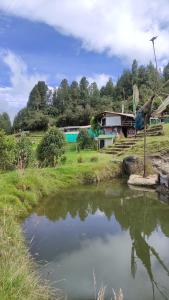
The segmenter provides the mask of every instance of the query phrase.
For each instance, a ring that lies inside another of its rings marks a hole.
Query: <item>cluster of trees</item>
[[[45,167],[49,166],[53,167],[57,164],[59,159],[63,156],[64,152],[65,139],[64,135],[60,129],[53,127],[47,131],[42,140],[39,144],[36,150],[36,156],[33,151],[32,144],[29,138],[23,133],[19,134],[16,138],[14,135],[7,135],[4,130],[0,130],[0,158],[1,156],[0,165],[0,170],[12,170],[17,168],[23,170],[35,162],[37,157],[38,163],[39,161],[39,166]]]
[[[74,80],[70,85],[67,79],[62,80],[58,88],[51,90],[44,81],[40,81],[35,85],[30,94],[28,99],[27,106],[18,113],[14,120],[13,128],[15,131],[22,130],[46,130],[51,124],[60,127],[64,126],[85,125],[89,124],[92,116],[104,110],[108,110],[121,111],[123,105],[126,112],[133,112],[133,106],[132,102],[133,94],[133,85],[136,84],[139,90],[140,98],[139,106],[140,106],[151,97],[155,90],[160,88],[169,78],[169,62],[164,68],[163,73],[158,72],[151,62],[146,66],[141,65],[139,66],[136,60],[134,60],[130,69],[125,70],[114,85],[111,77],[105,85],[99,89],[96,82],[89,84],[89,83],[86,77],[82,77],[79,83]],[[9,122],[7,127],[7,118],[0,116],[0,128],[4,128],[7,133],[10,127]],[[166,96],[163,95],[156,99],[155,107],[161,103],[160,100]],[[168,86],[164,92],[169,93]]]

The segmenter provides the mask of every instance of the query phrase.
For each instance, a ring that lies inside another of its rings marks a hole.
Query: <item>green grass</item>
[[[46,300],[51,298],[51,291],[41,283],[41,280],[34,270],[35,269],[26,249],[23,236],[18,222],[19,218],[25,215],[44,197],[50,194],[76,184],[98,182],[112,178],[118,170],[118,165],[111,163],[111,158],[107,155],[101,154],[95,151],[82,151],[78,153],[74,151],[65,153],[67,159],[65,164],[59,164],[57,168],[33,169],[26,169],[23,174],[21,171],[13,171],[0,174],[0,185],[1,189],[0,198],[0,246],[0,268],[1,272],[0,277],[0,299],[5,300]],[[83,157],[83,163],[78,163],[78,156]],[[95,161],[91,161],[92,157],[98,157]],[[58,299],[58,293],[55,299]]]
[[[164,135],[160,136],[155,136],[147,137],[147,154],[150,155],[162,155],[166,152],[169,152],[169,124],[165,124],[163,125],[164,129]],[[129,155],[137,155],[142,157],[144,152],[144,142],[145,141],[141,140],[134,146],[128,150],[120,156],[118,157],[122,158]]]
[[[0,281],[0,300],[42,300],[51,299],[51,295],[53,294],[52,289],[51,292],[45,283],[41,284],[41,281],[38,275],[35,271],[35,267],[32,260],[30,259],[23,241],[22,235],[20,227],[17,223],[14,216],[13,210],[8,208],[9,209],[4,209],[3,214],[0,219],[0,241],[1,245],[0,252],[0,268],[1,272]]]

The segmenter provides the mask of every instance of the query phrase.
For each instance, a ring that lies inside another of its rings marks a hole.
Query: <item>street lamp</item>
[[[155,63],[156,67],[156,71],[158,71],[157,61],[155,47],[155,41],[158,37],[159,36],[155,36],[151,38],[150,41],[152,42],[154,54]]]

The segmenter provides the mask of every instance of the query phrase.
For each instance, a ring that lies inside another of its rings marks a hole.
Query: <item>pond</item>
[[[52,286],[63,290],[68,300],[88,300],[95,299],[95,291],[106,285],[106,299],[112,298],[112,288],[116,291],[122,288],[125,300],[132,300],[169,299],[169,208],[168,204],[160,200],[156,192],[152,191],[145,192],[131,189],[121,181],[115,181],[108,184],[93,186],[81,186],[63,191],[48,199],[43,200],[27,219],[22,224],[23,229],[30,252],[37,262],[41,276],[49,281]]]

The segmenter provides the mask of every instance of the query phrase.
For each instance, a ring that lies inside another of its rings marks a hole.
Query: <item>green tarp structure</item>
[[[66,142],[73,143],[75,143],[77,141],[78,133],[78,132],[73,133],[71,132],[67,132],[65,133],[66,141]]]
[[[71,143],[76,143],[77,141],[78,136],[79,132],[79,131],[75,132],[65,132],[64,135],[65,133],[66,142]],[[88,128],[87,131],[90,137],[94,138],[95,136],[95,134],[92,128]]]

